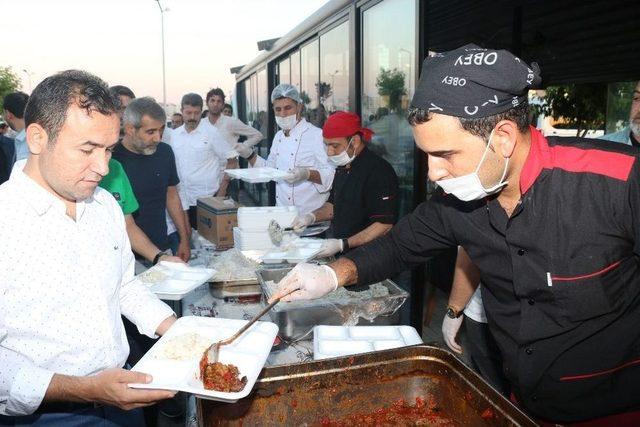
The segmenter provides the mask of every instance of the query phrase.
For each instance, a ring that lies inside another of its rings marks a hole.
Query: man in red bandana
[[[389,231],[397,220],[397,206],[398,178],[391,165],[366,147],[373,133],[370,129],[362,128],[359,116],[348,112],[337,112],[328,118],[323,128],[323,137],[329,160],[336,167],[335,176],[329,199],[323,206],[313,212],[298,217],[294,223],[294,229],[299,231],[315,222],[332,220],[331,227],[328,232],[329,238],[324,241],[322,250],[318,256],[325,257],[344,252],[373,240]]]

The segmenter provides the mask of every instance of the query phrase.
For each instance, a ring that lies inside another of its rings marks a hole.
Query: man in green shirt
[[[184,262],[178,257],[168,255],[155,246],[142,230],[136,224],[132,216],[132,214],[140,207],[135,196],[128,177],[121,164],[116,159],[110,159],[108,164],[109,172],[101,181],[99,185],[103,188],[111,193],[120,206],[124,214],[127,232],[133,251],[142,256],[150,262],[156,264],[159,260],[174,262]]]

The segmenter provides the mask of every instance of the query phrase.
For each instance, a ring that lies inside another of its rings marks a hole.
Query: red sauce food
[[[369,426],[425,425],[434,426],[454,426],[458,425],[451,419],[443,415],[437,405],[430,398],[426,399],[417,396],[415,405],[408,404],[403,398],[395,402],[390,406],[381,408],[371,413],[361,414],[353,414],[340,419],[334,420],[324,416],[316,425],[326,427]]]
[[[247,381],[246,376],[241,377],[238,369],[235,365],[229,364],[224,364],[219,362],[209,363],[206,356],[200,360],[200,377],[203,382],[204,388],[208,390],[227,392],[238,392],[245,388]]]

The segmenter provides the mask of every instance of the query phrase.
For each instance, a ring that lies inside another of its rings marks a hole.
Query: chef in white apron
[[[276,206],[297,206],[300,214],[309,213],[319,208],[327,201],[334,176],[334,168],[329,163],[323,141],[322,130],[308,122],[302,116],[303,105],[298,90],[291,84],[279,84],[273,91],[271,96],[276,122],[280,128],[274,138],[270,152],[266,160],[257,155],[252,149],[241,144],[235,145],[235,150],[243,157],[247,159],[250,167],[272,167],[290,173],[283,180],[276,183]]]

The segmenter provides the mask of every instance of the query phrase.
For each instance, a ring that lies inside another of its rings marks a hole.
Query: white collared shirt
[[[290,132],[288,138],[281,129],[275,136],[267,161],[259,157],[256,160],[255,167],[266,166],[273,167],[286,172],[296,167],[303,167],[318,171],[320,175],[322,184],[317,184],[307,181],[294,184],[290,184],[285,181],[277,181],[276,186],[276,206],[297,206],[301,214],[312,212],[322,206],[328,199],[335,172],[334,167],[329,164],[323,140],[321,129],[314,126],[302,118]]]
[[[121,313],[137,325],[140,332],[152,337],[162,321],[174,313],[145,287],[131,282],[134,274],[134,259],[126,232],[122,211],[110,193],[98,187],[92,197],[76,204],[76,221],[66,214],[65,204],[15,167],[9,180],[0,187],[0,244],[4,250],[0,260],[0,414],[14,416],[33,413],[40,405],[54,373],[78,376],[92,375],[109,368],[121,367],[125,364],[129,350]]]
[[[29,154],[29,150],[26,141],[26,128],[17,133],[14,139],[16,161],[23,160],[27,158]]]
[[[223,177],[224,166],[226,162],[226,155],[229,150],[228,146],[216,128],[212,126],[199,126],[191,132],[187,132],[184,124],[182,126],[172,131],[167,139],[175,154],[177,168],[180,181],[179,188],[183,193],[188,204],[182,207],[186,210],[189,206],[197,206],[197,198],[212,196],[218,191]]]
[[[243,144],[253,147],[262,141],[264,137],[260,131],[244,123],[238,119],[233,117],[229,117],[221,114],[214,125],[210,123],[208,116],[204,118],[200,121],[200,126],[215,127],[220,133],[229,146],[229,150],[232,150],[237,142],[240,136],[244,136],[248,139]]]

